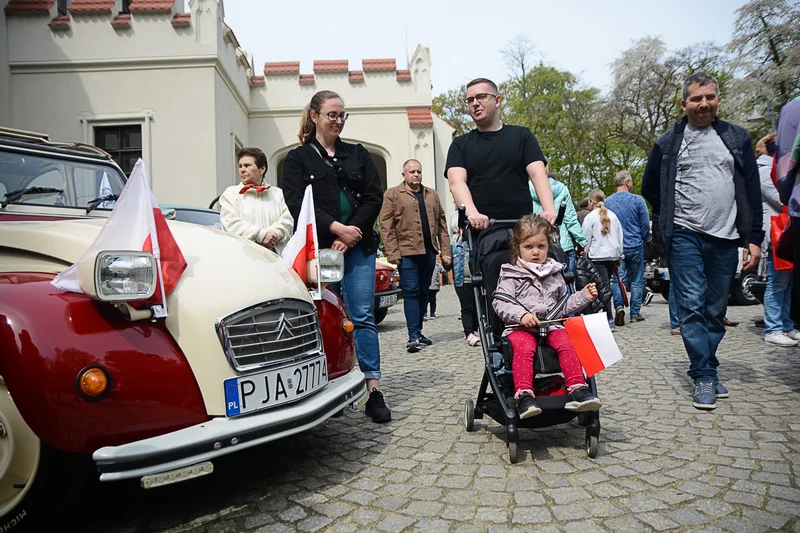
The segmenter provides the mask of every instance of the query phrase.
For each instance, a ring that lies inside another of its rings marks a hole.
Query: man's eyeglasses
[[[496,97],[499,95],[487,93],[481,93],[471,97],[467,97],[464,102],[469,106],[473,105],[477,99],[477,102],[482,104],[487,102],[491,97]]]
[[[337,119],[341,119],[344,123],[349,117],[349,113],[340,113],[338,114],[334,112],[323,113],[319,112],[318,114],[327,117],[331,122],[335,122]]]

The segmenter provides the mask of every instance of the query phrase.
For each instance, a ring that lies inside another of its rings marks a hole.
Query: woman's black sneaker
[[[431,340],[425,336],[421,334],[420,334],[418,338],[419,343],[426,346],[430,346],[433,344]]]
[[[517,401],[517,406],[520,419],[523,419],[536,416],[542,413],[542,409],[538,405],[534,396],[533,396],[528,393],[522,393]]]
[[[371,417],[374,423],[384,423],[391,420],[391,412],[386,405],[383,394],[377,389],[373,388],[366,403],[365,410],[365,414]]]
[[[571,392],[572,401],[565,403],[565,409],[576,412],[593,411],[600,409],[601,405],[601,401],[595,396],[591,392],[588,386],[582,386]]]

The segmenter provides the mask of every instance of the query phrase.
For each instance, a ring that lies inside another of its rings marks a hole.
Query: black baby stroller
[[[492,305],[493,293],[498,283],[501,266],[510,260],[510,240],[517,220],[490,220],[489,228],[481,232],[474,243],[472,231],[466,230],[472,252],[470,263],[485,368],[476,401],[467,400],[465,407],[465,426],[468,431],[474,431],[474,419],[482,419],[485,413],[506,428],[505,435],[510,462],[515,464],[521,460],[518,444],[520,428],[537,428],[566,423],[577,417],[586,427],[585,443],[588,456],[593,459],[597,454],[600,429],[599,411],[576,412],[565,409],[565,405],[571,398],[569,394],[548,394],[563,389],[564,382],[556,352],[540,337],[534,359],[534,392],[542,413],[537,416],[520,420],[516,406],[512,370],[513,350],[507,338],[500,337],[505,326],[495,317]],[[568,259],[564,251],[553,245],[549,255],[559,262],[567,263]],[[566,297],[548,312],[547,320],[559,316],[566,301]],[[564,273],[565,282],[574,291],[574,274]],[[463,227],[470,228],[462,207],[459,224]],[[586,381],[593,395],[597,395],[594,377]],[[565,207],[562,203],[556,223],[556,230],[563,218]]]

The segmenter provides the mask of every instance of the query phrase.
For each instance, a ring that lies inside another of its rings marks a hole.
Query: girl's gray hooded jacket
[[[501,267],[500,279],[494,293],[492,306],[496,314],[506,325],[521,324],[522,317],[528,313],[534,314],[540,319],[544,318],[552,307],[566,295],[566,285],[561,273],[565,266],[548,257],[545,265],[549,266],[545,272],[536,272],[519,259],[515,265],[506,264]],[[581,290],[568,298],[559,316],[554,318],[565,317],[580,311],[592,302]],[[548,331],[564,327],[557,323],[546,326]],[[510,332],[522,328],[506,328],[503,332],[503,336],[507,336]]]

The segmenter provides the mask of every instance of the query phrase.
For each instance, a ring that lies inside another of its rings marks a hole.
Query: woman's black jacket
[[[290,151],[285,159],[282,176],[282,186],[287,205],[294,219],[296,227],[306,186],[311,184],[314,198],[319,248],[329,248],[337,237],[328,229],[333,221],[341,222],[340,205],[340,187],[344,192],[351,206],[353,216],[347,224],[359,227],[362,232],[362,239],[359,243],[364,253],[368,255],[376,251],[377,245],[373,227],[382,207],[383,192],[377,167],[366,149],[361,144],[350,144],[337,139],[335,155],[331,158],[316,140],[312,139],[309,143],[300,146]]]

